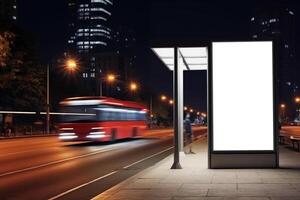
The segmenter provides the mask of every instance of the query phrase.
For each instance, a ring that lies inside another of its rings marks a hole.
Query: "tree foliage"
[[[1,33],[0,34],[0,67],[2,67],[6,66],[8,58],[11,56],[11,48],[12,42],[15,36],[12,32],[3,32]]]
[[[38,63],[36,57],[36,52],[34,48],[34,40],[28,35],[22,32],[17,33],[7,32],[0,32],[0,97],[0,107],[3,109],[28,110],[40,110],[44,107],[45,81],[45,71]]]

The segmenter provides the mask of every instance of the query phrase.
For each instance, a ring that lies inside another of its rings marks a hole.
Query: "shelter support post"
[[[183,96],[183,70],[179,67],[178,62],[178,49],[176,46],[174,49],[174,60],[173,81],[173,96],[174,102],[173,106],[174,106],[173,111],[173,115],[174,137],[174,162],[171,168],[172,169],[182,169],[181,165],[180,164],[180,153],[183,149]]]

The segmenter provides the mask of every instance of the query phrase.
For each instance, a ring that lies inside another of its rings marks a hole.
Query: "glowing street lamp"
[[[189,109],[186,107],[184,107],[184,111],[187,111]]]
[[[286,105],[284,104],[280,104],[280,109],[281,107],[280,113],[281,111],[280,117],[281,115],[281,120],[284,121],[285,119],[285,111]]]
[[[198,117],[200,114],[200,112],[197,112]]]
[[[285,109],[286,105],[285,104],[281,104],[280,107],[281,109]]]
[[[193,113],[195,111],[192,109],[190,109],[190,113]]]
[[[108,74],[106,80],[111,83],[115,81],[116,80],[116,76],[113,74]]]
[[[76,70],[77,68],[77,64],[76,60],[72,59],[68,59],[66,62],[66,68],[67,70],[72,72]]]
[[[161,98],[162,101],[164,101],[168,98],[164,95],[162,95]]]
[[[174,101],[173,100],[169,100],[169,104],[172,105],[174,104]]]
[[[138,89],[138,85],[136,83],[132,82],[130,85],[130,90],[132,91],[136,91]]]

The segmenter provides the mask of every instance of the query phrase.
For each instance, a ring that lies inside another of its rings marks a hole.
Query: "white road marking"
[[[44,167],[51,165],[58,164],[64,162],[73,160],[90,156],[97,154],[106,152],[114,150],[115,149],[112,148],[108,149],[103,149],[99,151],[92,152],[92,153],[82,155],[73,157],[60,160],[47,163],[38,165],[35,166],[22,169],[10,172],[5,172],[7,173],[0,174],[0,178],[6,176],[15,174],[32,170]]]
[[[107,174],[103,176],[97,178],[93,180],[83,184],[71,189],[64,192],[48,199],[49,200],[54,200],[59,198],[74,191],[86,186],[90,184],[98,181],[102,179],[112,175],[118,172],[119,171],[114,171],[112,172]]]
[[[62,193],[48,199],[49,200],[55,200],[72,192],[82,188],[88,185],[98,181],[114,174],[120,171],[121,170],[117,170],[115,171],[114,171],[105,175],[104,175],[86,183],[80,185],[76,187],[66,191]],[[129,168],[129,167],[153,157],[165,152],[173,148],[174,147],[171,147],[164,150],[147,157],[124,167],[122,168],[125,169]],[[93,199],[97,197],[92,198]]]

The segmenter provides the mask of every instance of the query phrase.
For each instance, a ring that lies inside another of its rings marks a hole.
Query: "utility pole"
[[[50,82],[50,66],[48,63],[47,68],[47,88],[46,103],[46,134],[50,134],[50,98],[49,96],[50,90],[49,86]]]

